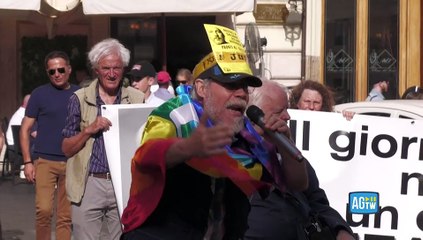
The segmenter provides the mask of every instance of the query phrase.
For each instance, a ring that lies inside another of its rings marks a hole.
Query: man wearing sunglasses
[[[191,71],[189,69],[183,68],[181,69],[179,69],[176,75],[176,82],[180,85],[191,85],[193,84],[192,75]]]
[[[142,141],[132,160],[132,179],[130,197],[122,216],[122,222],[124,226],[124,234],[121,240],[156,239],[203,239],[206,232],[211,236],[223,235],[223,238],[209,238],[213,239],[241,239],[247,227],[247,217],[249,209],[248,195],[253,191],[273,182],[280,189],[287,187],[294,189],[305,189],[307,182],[305,164],[288,157],[281,167],[277,161],[276,148],[261,140],[244,115],[249,100],[248,87],[258,87],[262,84],[260,79],[252,75],[245,62],[245,71],[225,73],[215,60],[214,54],[210,53],[198,63],[193,72],[195,79],[191,97],[185,92],[161,105],[150,114],[143,134]],[[270,131],[281,131],[286,128],[286,123],[274,116],[264,116],[266,129]],[[208,231],[209,210],[213,213],[212,223]]]
[[[61,143],[63,139],[61,132],[65,124],[67,113],[67,104],[70,97],[79,87],[69,83],[69,77],[72,71],[69,57],[65,52],[59,51],[52,51],[45,58],[45,66],[50,82],[35,89],[31,94],[22,123],[20,133],[20,142],[22,150],[25,178],[30,182],[35,183],[36,195],[35,193],[36,215],[36,240],[47,240],[51,239],[51,223],[54,206],[54,197],[56,194],[56,220],[55,227],[56,239],[71,240],[71,208],[70,201],[67,200],[65,186],[66,163],[67,159],[61,148]],[[34,152],[36,161],[32,162],[30,151],[30,131],[35,123],[37,123],[37,136],[34,143]]]

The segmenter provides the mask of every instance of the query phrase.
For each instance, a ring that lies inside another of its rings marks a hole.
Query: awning
[[[41,1],[39,0],[0,0],[0,9],[17,10],[30,10],[39,11],[40,9],[40,5]]]
[[[24,10],[43,11],[47,6],[59,12],[65,12],[71,10],[76,7],[79,2],[82,1],[83,9],[84,14],[89,15],[114,14],[135,14],[158,13],[235,13],[250,12],[254,10],[255,0],[221,0],[217,1],[205,0],[124,0],[41,0],[0,0],[0,10]]]
[[[88,15],[93,14],[129,14],[152,13],[233,13],[253,11],[255,2],[254,0],[220,0],[216,1],[206,0],[136,0],[138,1],[130,0],[82,0],[84,14]]]

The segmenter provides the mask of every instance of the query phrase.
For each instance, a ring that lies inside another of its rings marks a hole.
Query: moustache
[[[234,101],[227,102],[225,105],[226,108],[235,109],[236,109],[242,112],[245,112],[245,110],[247,106],[247,102],[242,100],[232,100]]]

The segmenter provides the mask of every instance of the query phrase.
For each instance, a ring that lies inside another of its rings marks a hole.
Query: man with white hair
[[[113,186],[104,143],[103,132],[108,131],[111,126],[110,120],[102,116],[100,106],[106,104],[124,104],[143,103],[145,94],[131,87],[124,87],[122,83],[124,71],[129,62],[131,52],[115,39],[106,39],[93,46],[88,55],[93,70],[97,77],[90,85],[77,91],[70,97],[66,124],[62,132],[64,139],[62,143],[62,150],[68,158],[66,177],[66,189],[68,197],[72,205],[72,213],[73,235],[75,240],[99,239],[103,223],[107,225],[109,235],[111,240],[118,240],[121,234],[121,225]]]
[[[285,151],[279,146],[275,146],[261,139],[244,115],[249,100],[248,87],[260,87],[261,80],[247,72],[225,73],[216,61],[214,54],[210,53],[199,62],[193,71],[195,80],[191,97],[186,92],[168,101],[154,110],[148,118],[141,145],[134,155],[132,162],[132,178],[130,198],[122,216],[122,222],[125,226],[123,240],[147,239],[203,239],[208,226],[209,212],[212,201],[221,218],[215,220],[224,226],[213,230],[223,235],[224,239],[241,239],[247,227],[247,219],[249,208],[248,195],[271,185],[283,191],[287,188],[301,190],[307,187],[307,176],[304,162],[300,162],[288,157],[281,166],[277,160],[276,151],[286,156]],[[287,124],[274,116],[264,116],[266,130],[279,132],[285,130]]]

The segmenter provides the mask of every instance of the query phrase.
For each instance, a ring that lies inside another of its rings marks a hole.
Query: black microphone
[[[265,128],[265,125],[263,121],[264,114],[262,110],[256,106],[252,105],[246,110],[246,114],[249,119],[263,129],[266,133],[267,134],[278,143],[286,150],[288,151],[288,153],[298,161],[301,162],[305,159],[302,155],[300,151],[299,151],[291,140],[284,135],[280,133],[271,131]]]

